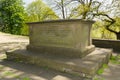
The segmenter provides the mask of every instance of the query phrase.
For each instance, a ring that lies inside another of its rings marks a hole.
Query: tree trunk
[[[120,32],[116,33],[116,36],[117,40],[120,40]]]
[[[65,15],[64,4],[63,0],[61,0],[61,4],[62,10],[62,15],[63,19],[65,19]]]

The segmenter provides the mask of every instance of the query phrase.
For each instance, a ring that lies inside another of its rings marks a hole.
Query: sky
[[[27,5],[33,1],[35,0],[23,0],[24,3],[25,1],[25,5]]]
[[[25,4],[25,6],[34,1],[36,0],[23,0],[23,1]],[[46,3],[48,1],[46,0],[41,0]]]

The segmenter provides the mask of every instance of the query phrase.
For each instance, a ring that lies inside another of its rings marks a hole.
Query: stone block
[[[62,56],[62,57],[65,56],[69,58],[70,57],[83,57],[94,50],[94,46],[92,44],[90,36],[91,28],[94,21],[87,21],[79,19],[73,19],[71,20],[60,20],[50,21],[38,22],[28,23],[28,24],[30,27],[30,43],[27,48],[28,50],[33,51],[37,51],[43,53],[41,54],[45,54],[58,55],[59,57]]]
[[[92,52],[86,56],[80,59],[81,58],[64,58],[47,55],[33,52],[28,51],[25,49],[13,51],[10,51],[6,52],[7,56],[7,59],[12,60],[18,60],[22,62],[27,63],[34,64],[38,66],[46,67],[56,70],[63,72],[69,73],[72,74],[78,75],[82,77],[86,77],[91,78],[95,75],[97,70],[101,67],[102,67],[103,64],[108,63],[109,60],[112,53],[112,50],[106,49],[96,48],[95,51]]]

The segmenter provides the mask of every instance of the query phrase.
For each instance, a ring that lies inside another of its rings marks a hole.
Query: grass
[[[19,80],[32,80],[30,78],[25,76],[26,77],[19,76],[17,75],[16,77],[15,73],[14,73],[10,71],[5,71],[3,74],[4,78],[6,76],[13,76],[15,78]]]
[[[7,76],[15,74],[14,73],[9,71],[5,71],[7,72],[4,72],[4,76]]]
[[[108,68],[108,65],[107,64],[103,64],[102,68],[100,68],[97,72],[98,76],[99,75],[103,73],[105,68]]]
[[[112,55],[110,59],[110,62],[114,64],[120,64],[120,55],[114,56]],[[103,73],[105,68],[108,68],[108,65],[107,64],[103,64],[102,68],[97,71],[98,76],[99,75]]]
[[[19,80],[32,80],[28,77],[24,77],[18,76],[14,76],[14,78],[17,78]],[[11,72],[7,71],[4,73],[4,76],[9,76],[14,75],[16,74]]]
[[[116,55],[118,56],[111,56],[110,61],[111,63],[116,64],[120,64],[120,55]]]
[[[106,80],[104,78],[100,77],[101,78],[96,77],[92,80]]]
[[[32,80],[28,77],[24,77],[20,80]]]

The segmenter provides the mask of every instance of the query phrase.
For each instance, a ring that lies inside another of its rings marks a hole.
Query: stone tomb
[[[92,41],[90,37],[91,28],[94,21],[87,21],[78,19],[75,19],[71,20],[60,20],[50,21],[38,22],[28,23],[28,24],[30,28],[30,33],[29,38],[30,36],[30,42],[26,50],[26,48],[13,51],[10,51],[6,52],[7,58],[9,60],[19,60],[23,62],[34,64],[40,66],[51,68],[55,70],[56,70],[73,74],[75,74],[79,75],[83,77],[90,77],[94,76],[96,72],[103,64],[108,62],[109,59],[112,52],[112,50],[97,48],[95,50],[94,44],[93,46],[91,41]]]
[[[79,57],[79,58],[84,56],[93,51],[95,48],[92,44],[90,36],[90,35],[92,24],[95,22],[91,21],[85,21],[81,20],[77,19],[79,20],[65,20],[49,21],[41,22],[29,23],[30,29],[30,43],[27,48],[29,49],[27,50],[37,51],[43,54],[46,54],[55,56],[55,55],[59,57],[65,57],[72,58]]]

